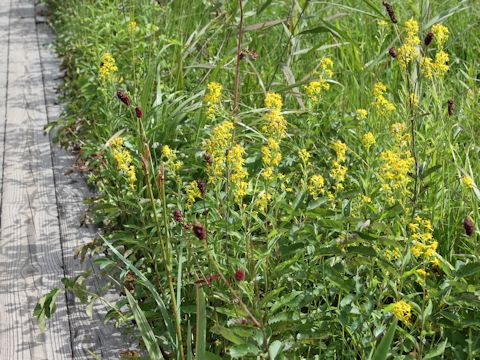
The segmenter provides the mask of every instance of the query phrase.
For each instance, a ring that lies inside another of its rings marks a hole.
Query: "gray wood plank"
[[[96,228],[80,227],[80,220],[88,207],[83,203],[83,199],[92,195],[85,183],[83,176],[76,172],[71,172],[75,160],[74,156],[58,146],[52,144],[55,183],[59,209],[59,218],[61,227],[60,234],[63,246],[63,254],[66,276],[73,277],[80,275],[85,269],[93,268],[95,272],[90,281],[91,286],[98,289],[104,285],[104,281],[98,270],[88,259],[83,263],[74,257],[75,251],[92,240],[96,235]],[[115,328],[110,324],[103,324],[103,318],[108,308],[101,303],[97,303],[92,312],[92,319],[88,317],[85,311],[85,306],[76,299],[69,297],[68,305],[72,334],[72,347],[74,359],[92,359],[87,350],[93,351],[103,359],[118,359],[120,352],[129,349],[129,339],[122,335],[120,330]],[[39,41],[48,120],[56,122],[63,108],[58,104],[56,88],[61,84],[61,78],[59,70],[60,62],[52,48],[53,35],[49,27],[37,17],[37,32]],[[110,292],[107,296],[109,301],[114,302],[118,297],[118,293]],[[70,175],[65,175],[66,171]]]
[[[49,139],[43,135],[43,128],[47,120],[38,44],[36,35],[33,0],[12,0],[10,13],[9,46],[7,59],[8,83],[6,98],[5,134],[0,234],[0,359],[72,359],[72,354],[69,319],[65,296],[59,296],[57,300],[57,311],[49,325],[48,332],[41,334],[31,314],[37,300],[52,288],[60,286],[60,280],[64,275],[62,249]],[[0,37],[7,35],[2,32]]]

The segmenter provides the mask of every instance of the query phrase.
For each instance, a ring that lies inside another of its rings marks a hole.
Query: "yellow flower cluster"
[[[194,204],[196,199],[201,198],[202,196],[200,189],[198,188],[198,184],[195,180],[191,182],[186,186],[185,191],[187,196],[187,200],[185,204],[185,209],[190,209],[193,205]]]
[[[305,149],[303,147],[302,149],[298,151],[298,155],[300,159],[301,159],[304,164],[307,164],[312,155]]]
[[[132,21],[134,20],[130,21],[129,21],[128,25],[128,29],[130,33],[134,33],[136,29],[137,25],[136,21]]]
[[[216,82],[210,82],[207,86],[208,91],[207,92],[207,93],[204,97],[204,102],[209,106],[207,110],[207,116],[210,120],[215,118],[215,114],[217,107],[217,106],[220,102],[222,93],[222,85]]]
[[[398,190],[399,199],[405,199],[410,193],[408,186],[412,179],[408,175],[414,164],[414,160],[408,151],[400,151],[398,148],[397,151],[388,150],[381,152],[380,157],[383,162],[380,169],[380,173],[383,181],[382,187],[387,196],[389,203],[394,203],[395,201],[394,193]]]
[[[332,163],[332,168],[330,172],[330,176],[334,179],[335,183],[335,189],[339,191],[343,189],[344,187],[343,183],[345,179],[347,171],[348,171],[348,167],[342,165],[346,160],[346,153],[347,147],[344,143],[338,140],[332,146],[335,151],[336,155],[336,159]]]
[[[313,104],[319,103],[321,96],[322,92],[330,89],[330,85],[324,78],[324,76],[331,77],[333,76],[333,67],[334,63],[332,59],[326,57],[321,60],[320,65],[321,72],[320,72],[318,80],[312,81],[307,85],[303,86],[307,95]]]
[[[421,218],[420,216],[416,216],[413,223],[408,224],[408,228],[411,234],[412,244],[411,249],[411,253],[417,258],[421,256],[427,261],[431,262],[434,265],[438,266],[439,262],[438,258],[435,257],[436,250],[438,247],[438,242],[433,239],[433,230],[432,225],[430,220]]]
[[[232,141],[232,137],[234,126],[233,122],[229,121],[224,121],[213,129],[210,139],[206,141],[204,147],[206,152],[211,156],[212,160],[212,164],[208,165],[208,169],[212,177],[217,177],[222,176],[225,169],[225,154],[226,150],[230,147]]]
[[[182,162],[177,160],[177,155],[176,151],[171,149],[168,145],[164,145],[162,149],[162,156],[165,160],[164,164],[167,169],[171,171],[173,176],[175,176],[177,171],[183,166]]]
[[[435,40],[441,50],[442,48],[443,50],[445,42],[448,40],[449,35],[449,31],[447,27],[441,24],[436,24],[432,26],[432,32],[434,35]]]
[[[423,57],[420,64],[424,75],[428,78],[432,79],[434,75],[440,77],[444,76],[449,69],[449,58],[448,54],[444,50],[444,45],[448,38],[449,33],[448,28],[441,24],[437,24],[432,27],[432,32],[435,38],[438,45],[438,50],[435,55],[435,61],[428,57]]]
[[[135,189],[135,184],[137,179],[136,174],[135,167],[132,163],[132,158],[129,150],[123,147],[124,143],[123,138],[115,138],[109,143],[112,147],[112,152],[113,156],[117,163],[117,169],[125,174],[127,178],[128,184],[131,189]]]
[[[261,148],[263,163],[265,167],[262,174],[265,180],[270,180],[273,176],[275,167],[279,165],[282,159],[282,155],[280,149],[280,142],[282,138],[286,136],[286,129],[287,123],[281,112],[283,104],[281,96],[276,93],[269,92],[266,96],[265,101],[265,107],[269,109],[269,112],[265,115],[266,123],[262,128],[268,137],[267,140],[267,145]]]
[[[313,175],[309,180],[308,190],[310,194],[315,200],[318,199],[319,196],[324,194],[325,192],[324,186],[325,184],[324,178],[320,175]]]
[[[374,85],[373,92],[374,99],[373,106],[378,109],[381,115],[386,115],[396,110],[395,105],[387,100],[384,94],[385,94],[387,88],[383,83],[379,82]]]
[[[240,203],[242,198],[247,194],[247,189],[248,183],[245,181],[248,177],[248,173],[245,167],[244,168],[245,160],[243,157],[245,153],[245,149],[239,144],[235,144],[230,150],[227,157],[230,169],[230,179],[233,187],[232,191],[236,202]]]
[[[263,211],[265,212],[267,209],[268,205],[272,198],[272,195],[264,191],[260,193],[256,201],[256,205]]]
[[[428,275],[428,273],[423,269],[417,269],[416,271],[417,277],[417,281],[420,285],[424,285],[425,284],[425,280]]]
[[[403,69],[407,68],[408,64],[420,56],[417,46],[420,44],[420,40],[418,36],[418,24],[416,20],[411,19],[405,22],[405,26],[407,33],[404,42],[398,49],[398,59]]]
[[[374,136],[372,132],[368,132],[362,136],[362,143],[365,148],[365,149],[369,150],[371,146],[373,146],[376,142],[375,136]]]
[[[269,112],[265,116],[266,120],[266,124],[262,127],[262,131],[272,138],[280,139],[286,136],[286,132],[287,124],[285,119],[281,113],[282,108],[283,104],[282,99],[280,95],[276,93],[269,92],[266,96],[265,101],[265,107],[269,109]]]
[[[367,118],[368,114],[367,110],[360,108],[355,111],[355,115],[359,120],[363,120]]]
[[[407,130],[407,126],[406,123],[396,123],[392,124],[390,129],[397,143],[398,144],[402,147],[404,147],[408,146],[408,142],[410,141],[410,135]]]
[[[394,314],[396,318],[405,323],[409,323],[411,316],[411,305],[403,300],[394,303],[393,308],[393,314]]]
[[[99,74],[101,79],[111,79],[114,74],[118,71],[118,66],[117,68],[115,60],[113,57],[111,53],[106,53],[102,56],[101,63],[99,70]]]
[[[468,175],[464,175],[461,179],[462,184],[467,188],[469,189],[473,189],[475,186],[473,179],[469,176]]]

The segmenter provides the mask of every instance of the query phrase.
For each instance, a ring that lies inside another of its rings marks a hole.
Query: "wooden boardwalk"
[[[72,157],[51,144],[43,129],[47,122],[57,119],[61,109],[56,105],[55,90],[60,77],[58,61],[50,48],[44,45],[51,42],[48,28],[36,11],[33,0],[0,0],[0,160],[2,164],[0,179],[1,196],[0,203],[0,360],[33,359],[91,359],[88,349],[103,359],[118,359],[120,351],[129,349],[118,333],[101,323],[100,314],[106,310],[99,306],[95,308],[93,320],[87,317],[83,306],[66,294],[57,297],[57,310],[46,333],[41,333],[32,315],[36,301],[54,287],[61,287],[61,277],[78,275],[83,266],[72,258],[74,249],[93,238],[92,231],[79,226],[79,218],[84,210],[83,200],[88,191],[79,175],[63,175],[72,165]]]

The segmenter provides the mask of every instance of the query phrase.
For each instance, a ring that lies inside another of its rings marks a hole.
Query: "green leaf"
[[[394,336],[396,329],[398,319],[395,319],[392,323],[388,329],[386,333],[378,345],[373,355],[372,360],[383,360],[387,359],[388,353],[390,349]]]
[[[231,330],[227,328],[223,327],[219,325],[215,325],[215,326],[211,328],[211,331],[216,334],[220,335],[227,340],[235,344],[239,345],[244,344],[244,343],[243,339],[238,336]]]
[[[455,275],[458,277],[467,277],[475,274],[479,272],[480,272],[480,263],[469,263],[462,266],[456,271]]]
[[[130,294],[129,290],[124,288],[129,304],[143,340],[149,354],[152,360],[159,360],[164,359],[161,352],[156,339],[153,331],[145,316],[144,312],[142,311],[134,297]]]
[[[42,332],[46,331],[47,328],[46,323],[46,319],[50,319],[53,314],[55,313],[56,309],[56,299],[60,292],[59,288],[54,288],[46,295],[41,298],[36,305],[33,312],[33,316],[37,318],[37,322],[39,327]]]
[[[205,359],[208,360],[221,360],[223,359],[219,356],[213,353],[207,351],[206,353],[205,351]]]
[[[196,359],[205,359],[206,343],[206,312],[205,295],[203,289],[198,285],[196,285],[196,303],[197,307],[196,316]]]
[[[431,351],[426,354],[423,359],[425,360],[434,358],[443,354],[445,350],[445,349],[448,339],[445,339],[445,341],[439,344]]]
[[[275,360],[275,359],[279,353],[280,354],[283,347],[283,343],[280,341],[276,340],[270,344],[269,349],[270,358],[271,360]]]
[[[240,345],[236,345],[232,346],[230,350],[230,354],[232,358],[240,358],[249,355],[256,355],[259,353],[259,349],[254,345],[250,344],[242,344]]]

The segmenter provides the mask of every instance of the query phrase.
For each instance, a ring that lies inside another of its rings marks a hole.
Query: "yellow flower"
[[[130,21],[128,24],[128,29],[130,33],[136,32],[135,31],[135,30],[137,26],[137,25],[136,21]]]
[[[361,197],[361,201],[365,204],[370,204],[372,201],[372,199],[368,196],[362,194]]]
[[[335,150],[338,162],[344,162],[346,159],[346,155],[347,145],[339,140],[337,140],[333,145],[334,150]]]
[[[376,143],[375,136],[370,131],[362,136],[362,142],[364,146],[367,150]]]
[[[404,43],[398,48],[398,59],[402,67],[402,68],[406,69],[408,63],[421,56],[417,48],[420,43],[420,40],[418,36],[418,22],[412,19],[405,22],[405,26],[407,33],[405,37]]]
[[[225,167],[225,154],[226,150],[230,147],[232,140],[232,135],[234,127],[233,122],[229,121],[224,121],[218,125],[214,128],[210,137],[205,143],[204,146],[205,151],[211,156],[212,160],[212,164],[208,165],[208,169],[212,177],[217,177],[222,175]]]
[[[449,58],[448,54],[444,51],[443,50],[439,50],[436,54],[435,58],[435,62],[433,63],[432,67],[435,72],[437,76],[441,77],[448,71],[449,67],[448,63],[449,59]]]
[[[332,70],[334,63],[332,59],[327,57],[323,57],[320,63],[321,70],[322,69],[328,77],[332,77],[333,76],[333,72]]]
[[[166,158],[170,158],[175,155],[171,148],[167,145],[164,145],[162,149],[162,156]]]
[[[441,24],[436,24],[432,26],[432,31],[434,35],[434,37],[440,49],[441,48],[442,49],[444,44],[448,39],[449,31],[447,27]]]
[[[410,95],[409,99],[410,103],[413,107],[415,107],[419,105],[419,101],[417,96],[416,94],[412,92]]]
[[[242,198],[247,194],[246,190],[248,185],[245,180],[248,176],[248,172],[244,166],[245,162],[243,156],[245,153],[245,149],[239,144],[235,144],[230,150],[227,157],[231,171],[230,179],[232,183],[233,191],[232,191],[236,202],[240,203]]]
[[[268,204],[271,200],[272,199],[272,195],[266,192],[261,192],[258,197],[256,201],[257,206],[259,206],[262,211],[266,211]]]
[[[379,27],[382,28],[386,28],[388,25],[388,23],[384,20],[380,20],[377,22]]]
[[[204,102],[209,106],[207,110],[207,117],[212,120],[215,116],[216,108],[219,103],[220,103],[222,92],[222,85],[216,82],[210,82],[207,86],[208,91],[204,97]]]
[[[265,107],[271,110],[275,110],[279,112],[281,111],[283,104],[281,96],[278,94],[273,92],[269,92],[266,94],[265,101]]]
[[[308,188],[309,193],[313,196],[313,199],[317,199],[320,195],[325,193],[325,189],[324,188],[325,183],[324,178],[320,175],[314,175],[310,178]]]
[[[311,158],[311,155],[306,149],[302,148],[298,153],[299,158],[305,163],[308,163],[310,158]]]
[[[402,300],[399,301],[394,303],[393,308],[393,314],[401,321],[405,323],[409,323],[411,316],[411,305],[406,302]]]
[[[358,119],[362,120],[367,118],[368,114],[367,110],[359,108],[355,111],[355,115]]]
[[[192,207],[194,203],[197,198],[201,198],[201,192],[196,181],[193,181],[189,183],[185,189],[185,191],[187,195],[187,200],[185,206],[186,210]]]
[[[269,180],[272,179],[273,175],[273,169],[272,167],[268,167],[264,169],[262,175],[265,180]]]
[[[328,82],[322,79],[319,80],[310,82],[307,86],[306,84],[304,87],[305,91],[308,96],[310,99],[314,104],[319,102],[320,100],[321,95],[324,90],[329,90],[330,86]]]
[[[433,77],[433,72],[434,66],[433,61],[431,58],[427,57],[423,57],[420,62],[420,65],[423,73],[427,78],[432,79]]]
[[[461,178],[461,181],[465,187],[469,189],[473,189],[475,185],[473,180],[470,176],[466,175]]]
[[[381,115],[386,115],[396,110],[396,107],[390,102],[385,98],[384,94],[386,91],[386,86],[382,83],[379,82],[374,85],[373,92],[374,100],[372,104],[374,107],[378,109]]]
[[[101,79],[111,79],[116,72],[118,71],[118,66],[117,68],[115,60],[113,57],[111,53],[106,53],[102,56],[101,63],[99,70],[99,74]]]
[[[137,179],[135,166],[132,164],[133,160],[129,150],[124,148],[123,149],[124,139],[119,137],[112,140],[110,144],[112,147],[112,153],[115,160],[117,164],[117,169],[121,172],[126,175],[127,180],[129,186],[132,190],[135,189],[135,184]]]

